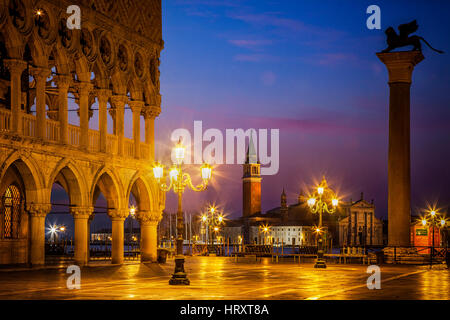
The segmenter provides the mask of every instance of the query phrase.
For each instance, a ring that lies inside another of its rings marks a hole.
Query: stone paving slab
[[[81,268],[81,290],[68,290],[66,284],[68,276],[64,268],[57,268],[23,271],[0,272],[0,299],[115,299],[210,300],[239,300],[254,299],[258,300],[271,299],[277,300],[330,299],[434,299],[450,300],[450,270],[442,268],[430,270],[430,266],[381,265],[381,290],[367,290],[366,281],[368,277],[366,265],[329,265],[327,269],[314,269],[312,264],[284,263],[271,263],[270,258],[255,262],[235,262],[233,258],[219,257],[187,257],[185,268],[191,281],[191,286],[172,286],[168,285],[174,265],[171,259],[165,264],[142,264],[136,263],[117,266],[102,264]]]

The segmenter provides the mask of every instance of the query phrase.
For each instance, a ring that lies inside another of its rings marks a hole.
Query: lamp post
[[[259,233],[263,232],[264,236],[263,241],[263,245],[267,244],[265,243],[267,238],[267,234],[270,230],[270,226],[266,225],[260,225],[259,228]]]
[[[437,210],[432,209],[431,211],[430,209],[428,215],[421,219],[421,222],[423,226],[430,224],[432,228],[432,237],[431,254],[430,252],[431,258],[434,254],[435,246],[435,228],[444,228],[446,224],[446,220],[444,215],[440,215],[440,214],[435,211]]]
[[[326,268],[326,264],[324,259],[323,238],[322,225],[323,213],[325,212],[331,214],[335,212],[339,202],[337,198],[335,193],[328,187],[325,177],[323,177],[322,181],[313,193],[311,197],[308,199],[307,203],[312,213],[319,213],[319,223],[316,229],[316,233],[318,234],[318,255],[314,268]],[[331,200],[331,205],[326,202]]]
[[[201,171],[202,183],[194,187],[189,174],[182,171],[182,165],[185,153],[185,149],[180,140],[174,148],[176,162],[172,166],[169,172],[169,178],[170,182],[169,185],[161,181],[164,177],[164,168],[161,164],[157,163],[154,165],[153,170],[154,176],[158,183],[160,188],[164,192],[169,192],[171,189],[178,195],[177,221],[177,234],[176,247],[175,270],[169,282],[170,285],[189,285],[190,282],[184,270],[183,239],[183,223],[182,196],[186,187],[198,192],[205,190],[211,177],[212,169],[208,164],[202,164]]]
[[[211,236],[211,242],[214,246],[214,235],[218,232],[220,231],[220,227],[224,222],[224,217],[218,210],[215,206],[210,206],[207,212],[207,213],[202,216],[202,222],[206,224],[207,235],[210,234]],[[214,232],[209,232],[211,227]],[[208,238],[207,236],[207,240],[208,242]]]

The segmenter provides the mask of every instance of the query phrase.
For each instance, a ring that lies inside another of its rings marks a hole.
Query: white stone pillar
[[[159,115],[161,111],[160,107],[154,106],[145,106],[145,108],[143,112],[144,116],[145,124],[145,143],[148,145],[149,149],[149,153],[148,158],[150,161],[154,161],[155,146],[154,142],[155,128],[154,129],[155,122],[155,118]]]
[[[118,138],[118,155],[123,157],[124,153],[124,112],[125,104],[128,103],[128,97],[125,95],[113,95],[111,98],[111,102],[113,106],[115,115],[115,120],[114,118],[115,126],[115,133]]]
[[[88,264],[88,224],[89,218],[93,211],[93,207],[72,207],[71,210],[74,219],[75,233],[75,252],[74,257],[75,263],[79,266],[84,266]]]
[[[58,118],[60,125],[60,142],[64,144],[68,144],[68,92],[71,81],[71,77],[68,75],[59,75],[55,78],[58,88],[58,101],[59,105]]]
[[[128,103],[133,113],[133,136],[134,144],[135,158],[138,159],[140,158],[140,117],[142,109],[144,106],[144,102],[142,101],[131,101]]]
[[[79,104],[80,130],[81,131],[80,136],[80,147],[84,150],[89,150],[89,94],[93,87],[91,83],[87,82],[81,82],[78,84]]]
[[[30,262],[32,266],[43,265],[45,264],[45,218],[47,214],[51,211],[51,204],[30,204],[27,208],[28,213],[29,211],[31,226],[30,245]]]
[[[141,232],[140,248],[141,256],[141,262],[157,262],[157,247],[158,243],[157,234],[157,228],[158,224],[162,217],[161,212],[143,211],[139,211],[136,216],[140,224]]]
[[[102,152],[106,152],[107,150],[106,144],[107,142],[107,104],[108,100],[111,95],[111,90],[105,89],[100,89],[96,91],[98,92],[97,93],[99,108],[99,122],[100,144],[100,151]]]
[[[45,92],[47,79],[50,75],[50,70],[47,68],[38,67],[31,69],[31,73],[36,81],[36,89],[35,87],[36,93],[36,135],[38,138],[45,139],[46,137],[46,97]]]
[[[21,101],[22,97],[21,90],[21,75],[28,65],[25,61],[14,59],[5,59],[4,62],[5,66],[9,69],[11,78],[10,88],[11,90],[11,98],[10,96],[11,104],[11,131],[22,134],[23,130],[22,120]]]

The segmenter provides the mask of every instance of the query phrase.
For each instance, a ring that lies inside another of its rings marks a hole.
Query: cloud
[[[237,54],[239,55],[235,55],[233,59],[236,61],[247,62],[255,62],[270,61],[274,61],[279,59],[275,57],[270,55],[264,54]]]
[[[240,47],[252,50],[256,50],[263,46],[271,45],[274,42],[271,40],[246,40],[243,39],[239,40],[228,40],[228,42],[238,47]]]

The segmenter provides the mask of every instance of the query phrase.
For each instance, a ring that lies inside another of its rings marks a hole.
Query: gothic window
[[[21,197],[19,189],[14,185],[10,185],[6,190],[2,200],[3,214],[3,234],[4,238],[11,239],[18,238],[19,234],[20,215],[21,207]]]

